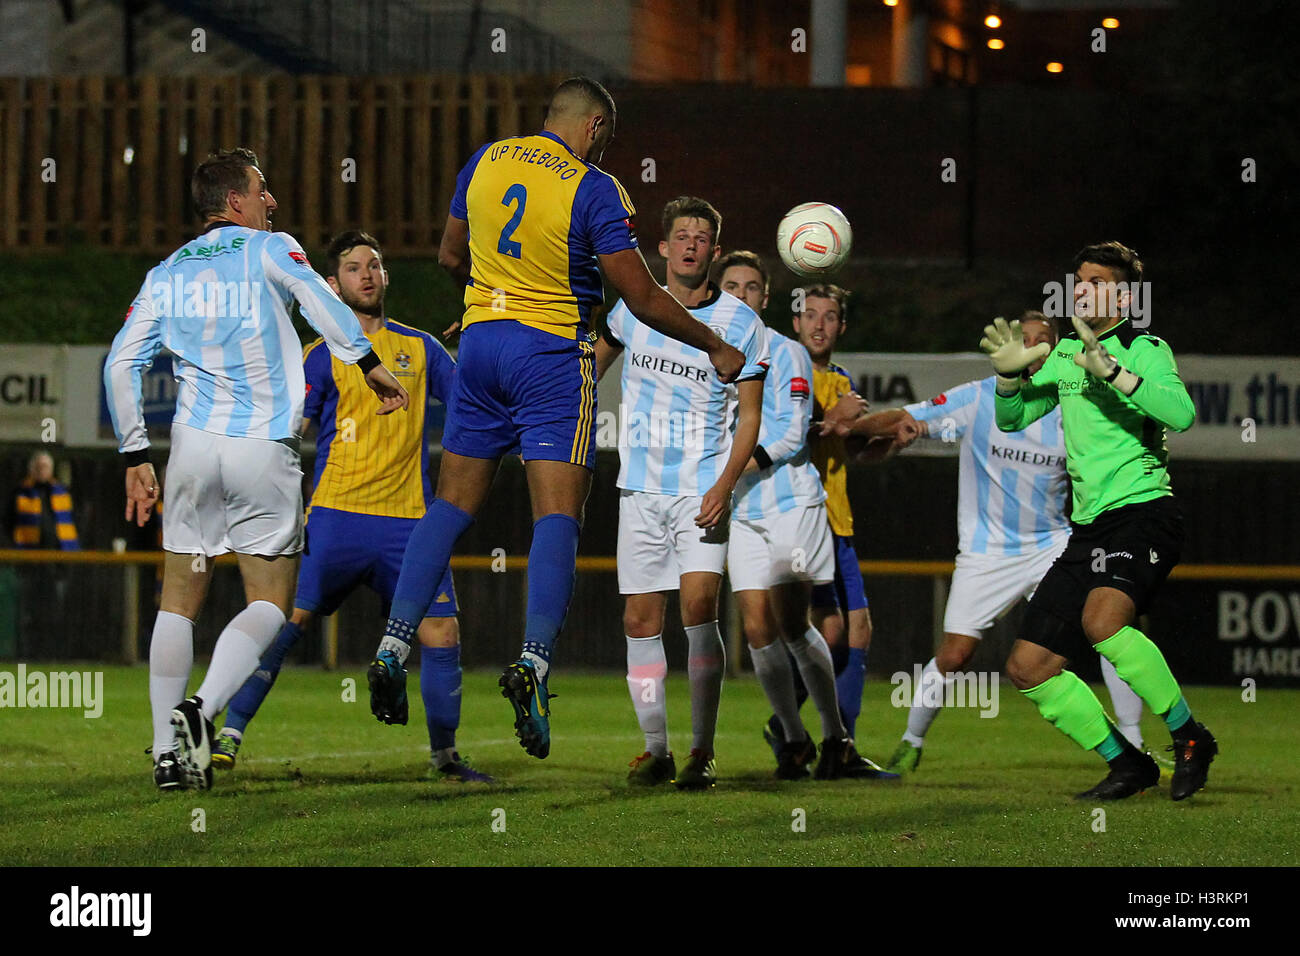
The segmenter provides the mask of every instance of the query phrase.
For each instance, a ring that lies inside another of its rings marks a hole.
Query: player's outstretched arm
[[[984,336],[980,342],[980,348],[988,355],[998,377],[997,388],[999,394],[1008,395],[1019,390],[1022,384],[1021,373],[1035,362],[1049,354],[1053,348],[1047,343],[1041,343],[1028,349],[1024,344],[1020,320],[1015,320],[1008,324],[1005,319],[998,317],[984,329]]]
[[[733,382],[744,368],[744,356],[740,351],[724,341],[707,326],[695,319],[670,295],[656,283],[638,249],[633,248],[598,256],[601,268],[634,316],[654,330],[705,352],[723,382]]]
[[[471,277],[469,242],[469,229],[467,220],[450,215],[445,223],[438,254],[438,264],[449,274],[459,290],[463,293]],[[449,339],[460,332],[462,321],[458,318],[442,332],[443,339]]]
[[[467,220],[449,215],[444,226],[438,253],[438,263],[451,277],[462,292],[470,279],[469,225]]]
[[[341,301],[324,279],[311,267],[296,240],[284,233],[274,233],[263,250],[263,264],[268,281],[287,292],[298,301],[305,319],[322,336],[329,351],[347,364],[355,364],[363,371],[367,385],[378,395],[382,403],[379,414],[386,414],[409,405],[409,395],[388,369],[382,367],[352,310]]]
[[[995,403],[997,425],[1001,431],[1020,431],[1052,410],[1060,402],[1054,386],[1044,374],[1050,365],[1052,345],[1041,343],[1030,348],[1025,347],[1019,319],[1009,323],[1000,317],[986,327],[979,346],[989,357],[997,377]],[[1045,355],[1049,359],[1036,378],[1026,385],[1022,372]]]
[[[366,383],[382,402],[376,414],[383,415],[388,414],[398,409],[407,409],[409,405],[409,393],[386,367],[377,362],[364,374]]]

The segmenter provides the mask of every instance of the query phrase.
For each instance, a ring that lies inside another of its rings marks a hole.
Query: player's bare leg
[[[454,506],[472,517],[476,515],[489,495],[501,460],[474,458],[444,451],[440,460],[438,481],[436,489],[436,498]]]
[[[212,722],[256,668],[260,659],[285,623],[296,581],[299,557],[296,553],[282,556],[237,555],[248,605],[228,623],[219,636],[205,678],[195,694],[175,705],[170,720],[176,731],[178,758],[193,786],[204,789],[211,785],[214,730]],[[196,608],[194,601],[208,585],[199,578],[211,575],[210,561],[193,558],[190,567],[191,575],[179,583],[181,607]],[[175,571],[178,555],[169,555]],[[163,593],[168,593],[166,570]]]
[[[925,736],[942,707],[947,687],[952,683],[956,673],[966,669],[979,643],[978,636],[946,632],[934,657],[923,668],[918,684],[914,689],[905,733],[889,761],[888,770],[905,774],[916,769],[921,759]]]

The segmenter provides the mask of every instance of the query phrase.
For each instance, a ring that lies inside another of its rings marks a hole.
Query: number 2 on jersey
[[[497,249],[498,253],[521,259],[521,243],[510,238],[520,223],[525,210],[527,197],[526,188],[521,184],[516,183],[508,188],[502,200],[502,205],[509,207],[513,203],[517,203],[513,214],[504,227],[499,238]]]

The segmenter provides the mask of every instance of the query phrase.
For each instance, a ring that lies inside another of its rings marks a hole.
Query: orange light
[[[988,38],[987,44],[988,48],[994,50],[1002,50],[1005,45],[1003,40],[997,37]]]
[[[1057,73],[1062,73],[1064,68],[1062,63],[1055,61],[1053,61],[1046,64],[1046,68],[1047,72],[1056,74]]]
[[[884,4],[889,7],[894,7],[898,5],[898,0],[883,0]]]
[[[1117,29],[1120,24],[1117,18],[1110,17],[1103,19],[1102,26],[1107,29]]]
[[[989,14],[984,20],[984,25],[990,29],[997,29],[1003,24],[999,16],[995,14]]]

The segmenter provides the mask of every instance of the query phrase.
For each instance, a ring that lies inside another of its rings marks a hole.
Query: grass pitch
[[[509,705],[498,695],[495,672],[465,674],[460,750],[502,782],[493,788],[432,779],[416,673],[409,679],[412,724],[384,727],[370,717],[363,670],[287,669],[251,726],[234,772],[219,772],[213,791],[160,794],[152,784],[146,669],[89,666],[104,673],[105,710],[97,720],[72,710],[0,710],[0,865],[700,865],[1133,865],[1186,866],[1297,865],[1300,824],[1300,726],[1295,719],[1300,692],[1264,689],[1248,704],[1234,688],[1189,688],[1192,709],[1217,735],[1222,753],[1212,766],[1209,789],[1178,805],[1168,799],[1168,786],[1105,808],[1104,832],[1092,807],[1069,799],[1104,776],[1104,764],[1054,731],[1009,685],[1001,685],[999,715],[987,720],[970,708],[943,712],[931,732],[918,773],[897,783],[775,781],[772,756],[758,734],[768,708],[752,678],[726,682],[718,741],[720,783],[713,792],[631,791],[624,782],[628,761],[643,749],[622,675],[556,672],[552,756],[541,762],[524,754],[513,737]],[[889,704],[891,685],[875,679],[867,685],[858,737],[860,751],[883,763],[903,729],[907,713]],[[670,737],[680,759],[690,747],[686,680],[669,678]],[[1142,726],[1153,750],[1169,743],[1161,721],[1146,715]],[[28,664],[28,670],[70,670],[71,664]],[[346,678],[355,680],[355,702],[344,701]],[[807,704],[804,714],[816,736],[815,714]]]

